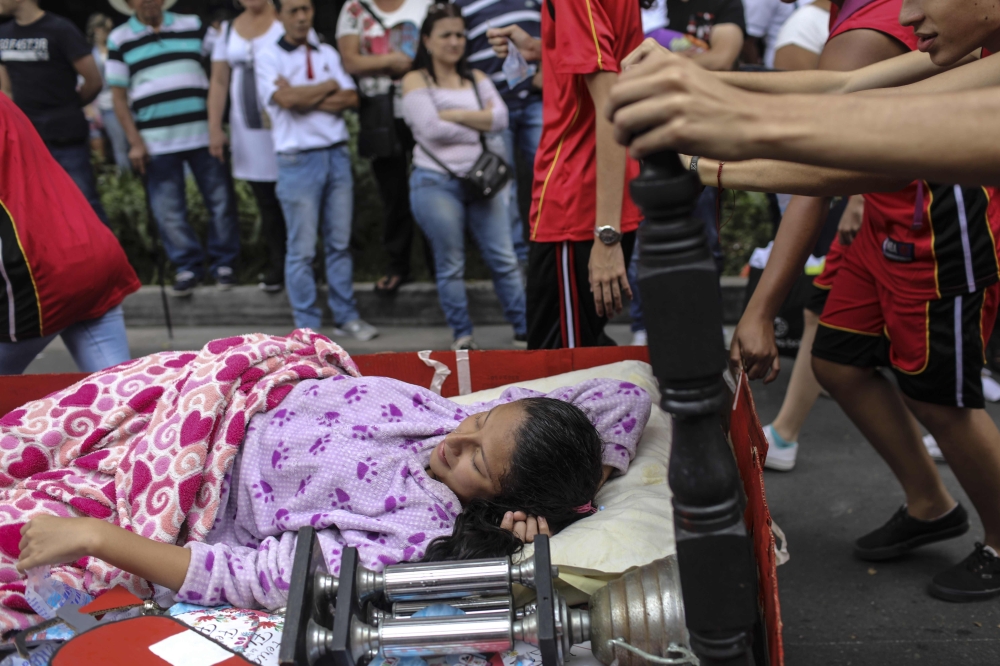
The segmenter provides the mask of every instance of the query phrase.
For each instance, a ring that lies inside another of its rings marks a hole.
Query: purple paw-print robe
[[[380,571],[385,565],[422,558],[430,540],[450,534],[462,506],[447,486],[430,478],[425,471],[434,447],[468,415],[487,411],[496,405],[543,394],[518,387],[505,391],[498,400],[463,407],[428,390],[388,378],[339,376],[300,382],[275,410],[254,416],[226,487],[218,520],[205,543],[190,542],[191,562],[177,600],[207,605],[278,608],[286,604],[297,530],[310,525],[318,529],[322,550],[332,572],[338,573],[343,547],[358,547],[362,565]],[[604,464],[626,471],[650,412],[650,399],[645,390],[618,380],[592,380],[546,394],[574,404],[587,413],[604,440]]]

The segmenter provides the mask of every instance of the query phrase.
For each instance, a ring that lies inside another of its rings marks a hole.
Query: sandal
[[[409,280],[399,275],[386,275],[379,279],[374,286],[374,291],[378,294],[386,297],[395,295],[401,286]]]

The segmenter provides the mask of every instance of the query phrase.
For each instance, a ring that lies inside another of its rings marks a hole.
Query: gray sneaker
[[[478,350],[478,347],[470,334],[466,336],[462,336],[454,340],[451,346],[452,351],[467,350]]]
[[[357,340],[365,342],[372,340],[379,335],[378,329],[363,320],[359,318],[335,328],[333,332],[334,336],[350,336]]]

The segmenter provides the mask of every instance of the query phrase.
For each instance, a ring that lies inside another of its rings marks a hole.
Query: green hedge
[[[146,203],[141,180],[134,175],[120,175],[111,167],[99,167],[98,188],[112,227],[132,264],[143,283],[152,283],[156,278],[152,239],[149,232]],[[383,274],[386,260],[381,241],[382,205],[368,160],[358,157],[356,151],[357,118],[349,112],[346,116],[352,135],[351,146],[355,185],[355,201],[352,240],[356,281],[373,281]],[[766,198],[762,195],[737,192],[734,200],[727,194],[723,219],[727,220],[722,229],[722,242],[726,257],[725,274],[738,274],[756,246],[765,244],[772,237]],[[240,283],[255,284],[266,263],[267,251],[262,235],[259,215],[249,184],[237,180],[236,188],[242,246],[238,275]],[[203,242],[206,236],[208,214],[193,179],[188,178],[186,192],[189,221]],[[489,273],[471,240],[467,240],[467,279],[489,279]],[[427,280],[430,274],[424,262],[421,239],[414,243],[412,262],[414,279]],[[174,271],[168,267],[167,278],[169,283]],[[317,274],[323,273],[317,256]]]

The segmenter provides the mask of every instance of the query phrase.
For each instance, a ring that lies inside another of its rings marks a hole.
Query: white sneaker
[[[467,350],[477,350],[478,348],[471,335],[462,336],[454,340],[451,346],[452,351]]]
[[[366,342],[371,340],[379,335],[378,329],[363,320],[359,318],[338,327],[335,327],[333,332],[334,336],[349,336],[359,341]]]
[[[633,333],[633,338],[630,346],[648,346],[648,338],[646,330],[638,330]]]
[[[932,434],[928,434],[923,437],[923,443],[930,457],[936,462],[945,462],[945,458]]]
[[[782,447],[776,443],[772,425],[769,424],[763,428],[764,433],[769,445],[767,456],[764,462],[765,468],[780,471],[789,471],[794,468],[796,461],[797,453],[799,446],[797,442],[793,442],[790,446]]]

